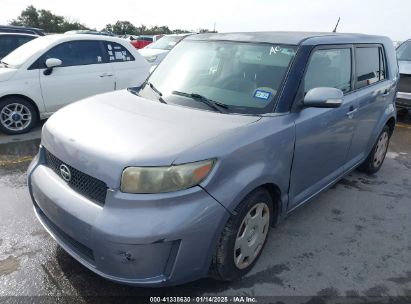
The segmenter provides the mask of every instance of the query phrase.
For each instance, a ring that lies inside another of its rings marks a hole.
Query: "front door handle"
[[[102,74],[98,76],[102,78],[105,77],[109,77],[113,76],[113,74],[105,73]]]
[[[349,110],[346,114],[350,120],[351,119],[354,117],[354,115],[358,110],[358,108],[355,108],[355,109],[352,107],[351,106]]]
[[[389,89],[385,89],[381,95],[383,97],[385,97],[389,95],[390,94],[390,90]]]

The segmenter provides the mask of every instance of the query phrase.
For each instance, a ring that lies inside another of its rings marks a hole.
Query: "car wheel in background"
[[[390,137],[390,130],[388,126],[385,126],[383,130],[379,136],[372,150],[365,161],[358,167],[359,171],[372,174],[377,172],[381,167],[383,163],[388,149]]]
[[[30,102],[23,98],[19,97],[6,97],[0,101],[0,131],[10,135],[25,133],[32,129],[36,125],[38,121],[37,113],[35,108]]]
[[[273,202],[270,194],[265,188],[259,188],[249,194],[239,205],[228,221],[220,237],[212,262],[210,269],[211,276],[215,279],[229,281],[237,279],[246,274],[254,266],[258,259],[266,242],[269,233],[273,210]]]

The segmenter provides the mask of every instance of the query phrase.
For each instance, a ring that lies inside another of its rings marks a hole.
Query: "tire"
[[[0,101],[0,131],[10,135],[20,134],[25,133],[29,131],[37,124],[38,120],[37,112],[35,107],[32,103],[25,99],[21,97],[6,97]]]
[[[263,188],[259,188],[250,193],[239,205],[235,210],[234,214],[229,219],[220,237],[210,268],[210,273],[211,277],[217,280],[228,281],[239,279],[251,270],[260,256],[268,237],[273,214],[273,201],[269,192]],[[247,252],[254,252],[253,256],[248,255],[249,257],[247,262]],[[248,219],[248,226],[246,223],[246,216]],[[241,246],[235,250],[237,245]],[[254,217],[250,215],[254,213]],[[257,224],[257,229],[254,228]]]
[[[358,167],[358,170],[369,174],[373,174],[377,172],[381,167],[383,163],[388,149],[390,137],[391,133],[389,127],[386,125],[383,129],[378,138],[366,160]]]

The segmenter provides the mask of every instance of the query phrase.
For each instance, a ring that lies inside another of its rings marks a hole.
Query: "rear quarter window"
[[[108,58],[108,62],[120,62],[135,61],[135,59],[133,55],[123,46],[119,44],[114,42],[106,41],[105,44],[105,50],[107,53]]]

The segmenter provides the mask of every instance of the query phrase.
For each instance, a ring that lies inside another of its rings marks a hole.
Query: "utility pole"
[[[216,30],[216,22],[214,22],[214,26],[213,31],[215,34]]]
[[[340,17],[339,17],[336,25],[333,31],[335,34],[337,32],[337,28],[339,24],[340,20]]]

